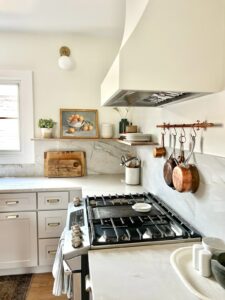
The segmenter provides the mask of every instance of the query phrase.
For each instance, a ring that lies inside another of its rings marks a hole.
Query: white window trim
[[[5,70],[0,70],[0,82],[2,81],[11,82],[9,81],[19,82],[19,100],[20,126],[19,130],[20,134],[20,151],[0,151],[0,164],[21,164],[34,163],[34,144],[31,140],[34,135],[34,126],[33,101],[33,88],[32,71]]]

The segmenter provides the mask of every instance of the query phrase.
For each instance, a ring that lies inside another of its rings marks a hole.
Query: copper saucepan
[[[194,193],[197,191],[199,184],[200,179],[197,167],[193,164],[188,164],[189,161],[193,153],[195,145],[195,136],[193,135],[191,136],[192,140],[192,145],[191,150],[187,158],[184,162],[179,163],[179,165],[174,168],[172,176],[173,183],[176,190],[180,192],[190,192]]]
[[[153,149],[153,155],[155,158],[162,157],[166,155],[166,150],[164,146],[164,138],[165,132],[163,132],[161,133],[162,137],[161,142],[161,147],[157,147]]]
[[[174,186],[172,178],[173,170],[178,164],[178,162],[176,158],[175,148],[176,146],[176,137],[177,133],[175,132],[176,133],[172,135],[173,137],[173,150],[169,158],[170,159],[167,159],[164,165],[163,171],[164,179],[166,183],[169,187],[174,188]]]

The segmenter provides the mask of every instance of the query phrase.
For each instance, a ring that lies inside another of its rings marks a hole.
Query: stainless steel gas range
[[[85,278],[88,273],[88,250],[95,249],[121,247],[125,247],[154,244],[199,241],[201,240],[201,234],[197,231],[166,204],[161,200],[155,196],[149,193],[141,194],[115,195],[86,197],[85,199],[75,199],[74,202],[69,204],[66,228],[66,233],[63,254],[63,258],[66,263],[73,272],[73,280],[74,300],[84,299],[88,299],[88,294],[85,290]],[[136,211],[132,207],[137,203],[141,203],[148,204],[151,209],[145,212]]]

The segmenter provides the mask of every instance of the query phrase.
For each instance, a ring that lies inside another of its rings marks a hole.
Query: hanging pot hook
[[[166,130],[165,123],[162,130],[161,129],[161,134],[164,135],[166,134]]]
[[[173,136],[177,136],[177,132],[175,127],[173,127],[174,132],[173,133],[172,132]]]
[[[194,126],[192,126],[191,135],[192,137],[196,137],[197,135],[196,130],[195,132]]]
[[[186,142],[186,134],[184,128],[182,127],[179,139],[180,143],[182,143],[182,144]]]

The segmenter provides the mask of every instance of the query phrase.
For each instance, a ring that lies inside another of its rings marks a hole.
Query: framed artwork
[[[60,109],[60,137],[63,138],[72,138],[76,139],[91,138],[98,138],[99,136],[98,119],[98,112],[97,110],[89,109]]]

